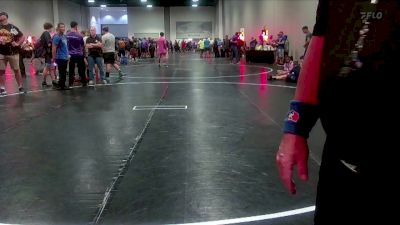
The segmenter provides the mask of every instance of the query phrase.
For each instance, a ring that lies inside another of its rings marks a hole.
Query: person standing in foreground
[[[161,66],[161,62],[163,62],[165,67],[169,67],[167,65],[166,58],[168,50],[168,45],[163,32],[160,32],[160,37],[158,41],[158,46],[159,62],[159,66]]]
[[[15,72],[15,77],[20,93],[24,93],[24,89],[22,85],[22,81],[21,72],[19,64],[19,50],[20,46],[24,41],[23,33],[15,26],[12,24],[8,23],[8,14],[5,12],[0,12],[0,95],[6,95],[7,93],[5,89],[5,72],[7,63],[10,63],[11,69]]]
[[[395,82],[390,82],[385,85],[376,85],[377,78],[384,77],[390,80],[395,79],[397,75],[390,71],[398,66],[400,47],[400,2],[396,0],[377,1],[353,0],[320,0],[317,12],[317,19],[312,38],[307,51],[294,99],[291,103],[289,112],[285,120],[284,133],[276,158],[280,174],[284,184],[291,193],[297,193],[293,178],[293,168],[297,166],[299,178],[305,182],[308,178],[308,151],[307,137],[319,117],[327,136],[320,168],[314,221],[315,225],[338,224],[390,224],[397,219],[395,210],[390,203],[397,203],[397,188],[393,183],[399,168],[394,168],[398,161],[394,152],[398,145],[392,128],[397,133],[396,116],[392,117],[394,98]]]

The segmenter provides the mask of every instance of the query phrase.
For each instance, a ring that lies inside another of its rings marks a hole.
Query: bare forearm
[[[98,44],[93,44],[93,47],[99,48],[103,48],[103,44],[101,43],[96,43]]]
[[[54,44],[52,47],[52,59],[55,60],[56,58],[56,47]]]
[[[307,103],[314,104],[318,104],[318,92],[320,80],[321,67],[322,61],[322,56],[324,44],[324,37],[315,36],[311,39],[300,74],[295,96],[295,100]]]
[[[15,42],[19,45],[21,45],[25,40],[25,36],[21,36],[18,40],[18,41]]]

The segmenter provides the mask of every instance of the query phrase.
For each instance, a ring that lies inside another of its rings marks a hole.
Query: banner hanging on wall
[[[212,35],[212,22],[210,21],[201,22],[191,21],[177,21],[176,24],[176,38],[179,39],[200,39],[208,37],[209,38],[213,38]]]

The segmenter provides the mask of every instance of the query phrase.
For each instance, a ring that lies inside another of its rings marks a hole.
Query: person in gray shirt
[[[312,37],[312,33],[309,31],[308,26],[303,26],[302,30],[305,35],[306,33],[305,44],[303,46],[305,49],[305,53],[304,51],[303,57],[304,57],[307,51],[307,49],[309,45],[310,41]]]
[[[107,27],[103,27],[103,33],[104,33],[102,37],[103,49],[103,54],[104,62],[106,65],[106,78],[110,78],[109,77],[111,70],[111,66],[112,66],[118,71],[120,79],[124,75],[121,70],[119,66],[115,61],[115,36],[111,33],[109,32],[109,28]]]

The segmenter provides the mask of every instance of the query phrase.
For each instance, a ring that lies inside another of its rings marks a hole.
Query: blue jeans
[[[236,46],[231,46],[232,54],[232,59],[233,63],[235,63],[239,62],[238,47]]]
[[[94,73],[93,71],[96,63],[99,69],[100,75],[101,80],[106,80],[104,70],[103,58],[100,56],[93,56],[89,55],[88,57],[89,73],[89,78],[90,80],[94,80]]]

